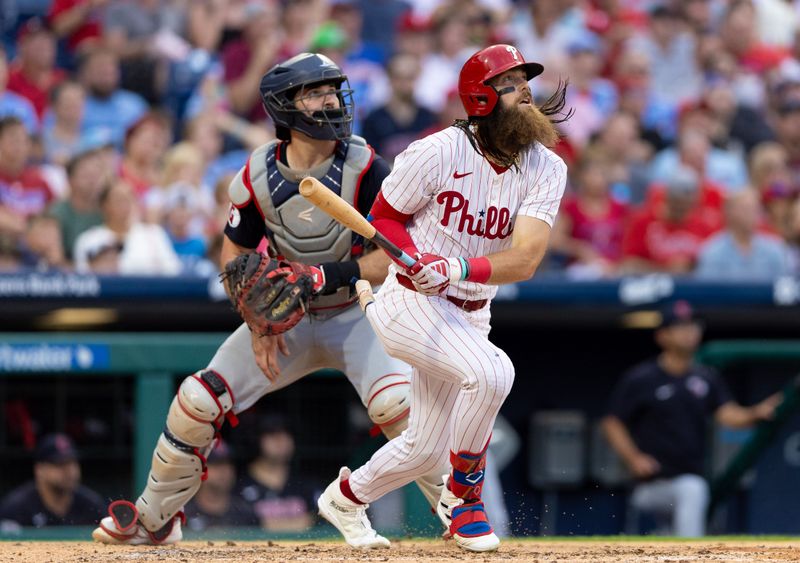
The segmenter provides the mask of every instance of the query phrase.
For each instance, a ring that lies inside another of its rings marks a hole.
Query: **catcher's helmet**
[[[277,64],[263,76],[260,85],[260,92],[265,109],[274,122],[278,138],[288,141],[289,135],[288,128],[300,131],[315,139],[332,140],[348,138],[351,134],[354,109],[352,94],[347,77],[333,61],[324,55],[309,53],[301,53],[282,63]],[[316,111],[311,115],[296,107],[293,98],[300,89],[329,83],[335,85],[340,108]]]
[[[468,116],[473,117],[479,117],[489,115],[494,108],[499,98],[498,90],[485,83],[490,79],[514,68],[520,68],[526,71],[528,81],[543,72],[543,65],[533,62],[526,62],[519,51],[513,46],[502,44],[487,47],[476,53],[465,63],[460,72],[458,86],[458,92]]]

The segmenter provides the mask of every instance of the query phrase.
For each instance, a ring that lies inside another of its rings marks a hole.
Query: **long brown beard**
[[[534,105],[526,107],[517,105],[510,107],[505,107],[498,103],[496,110],[489,115],[486,120],[478,125],[478,136],[486,145],[497,149],[506,155],[510,156],[518,154],[538,142],[547,147],[553,147],[559,139],[559,134],[551,121]]]
[[[476,135],[484,155],[497,164],[508,167],[518,164],[518,155],[538,142],[548,147],[554,146],[560,136],[549,118],[542,114],[540,110],[533,105],[528,108],[523,108],[519,106],[503,107],[498,103],[494,111],[488,116],[477,123]]]

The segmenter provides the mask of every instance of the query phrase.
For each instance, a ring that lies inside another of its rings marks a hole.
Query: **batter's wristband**
[[[468,261],[459,255],[458,260],[461,266],[461,280],[465,280],[469,279],[469,274],[470,270]]]
[[[320,292],[323,295],[335,293],[339,288],[353,286],[360,278],[360,268],[356,260],[352,260],[341,262],[328,262],[320,264],[319,267],[323,270],[325,278],[325,284]]]
[[[465,279],[468,281],[485,284],[491,276],[492,271],[492,267],[491,263],[487,257],[483,256],[484,257],[468,258],[466,260],[468,267],[468,275]]]

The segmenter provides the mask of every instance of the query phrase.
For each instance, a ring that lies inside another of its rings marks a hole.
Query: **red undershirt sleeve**
[[[412,257],[417,255],[419,252],[406,228],[406,225],[413,215],[407,215],[400,212],[395,209],[386,201],[381,193],[379,193],[373,205],[369,215],[370,221],[375,228],[386,238]],[[403,267],[405,266],[390,255],[390,257]]]

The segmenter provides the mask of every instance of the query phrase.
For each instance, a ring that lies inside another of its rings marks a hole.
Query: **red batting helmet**
[[[494,108],[499,98],[497,90],[485,83],[490,79],[514,68],[520,68],[526,71],[528,81],[543,72],[543,65],[533,62],[526,62],[519,51],[511,45],[500,44],[487,47],[473,55],[463,66],[459,76],[458,91],[464,107],[468,115],[478,117],[488,115]]]

